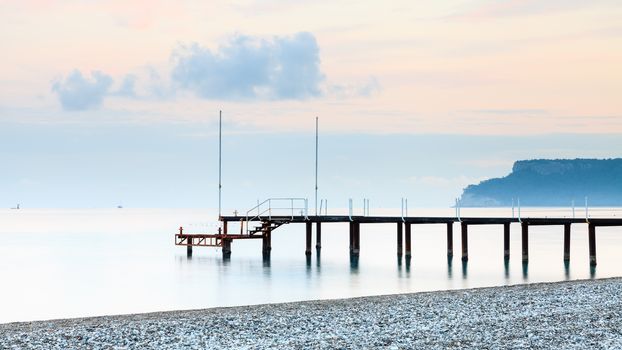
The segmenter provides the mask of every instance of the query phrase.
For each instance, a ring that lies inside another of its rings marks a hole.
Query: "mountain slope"
[[[602,206],[622,206],[622,159],[559,159],[551,160],[543,159],[516,161],[511,172],[507,177],[490,179],[465,188],[461,197],[462,206],[480,207],[485,206],[510,206],[513,199],[520,198],[521,204],[525,206],[569,206],[574,199],[578,206],[583,204],[584,196],[588,197],[589,205]]]

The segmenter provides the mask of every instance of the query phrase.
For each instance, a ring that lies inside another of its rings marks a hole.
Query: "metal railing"
[[[247,225],[246,229],[247,235],[250,231],[249,222],[262,219],[262,217],[267,217],[270,221],[273,215],[276,216],[290,216],[292,220],[298,213],[308,219],[308,198],[270,198],[258,203],[256,206],[250,209],[246,213],[246,218],[245,220]]]

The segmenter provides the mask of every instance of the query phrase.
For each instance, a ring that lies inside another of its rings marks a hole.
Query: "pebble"
[[[494,348],[531,349],[553,348],[576,349],[622,349],[622,278],[609,279],[533,284],[465,290],[367,297],[337,300],[313,301],[198,310],[18,323],[0,324],[0,349],[136,349],[206,349],[293,349],[308,348],[331,349],[400,349],[423,348],[435,349]]]

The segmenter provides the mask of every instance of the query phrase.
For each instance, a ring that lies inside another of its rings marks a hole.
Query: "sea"
[[[572,224],[570,264],[563,262],[563,226],[530,227],[529,265],[521,263],[520,224],[511,225],[511,256],[508,263],[503,259],[503,229],[501,225],[473,226],[469,227],[469,260],[465,265],[460,258],[460,236],[458,223],[454,228],[454,258],[448,259],[446,251],[446,225],[412,225],[412,259],[408,262],[396,256],[396,224],[361,224],[360,256],[357,263],[350,261],[348,223],[323,224],[321,255],[314,249],[310,259],[305,256],[305,226],[301,224],[286,224],[273,232],[271,258],[267,261],[262,258],[261,240],[233,241],[231,259],[223,260],[220,248],[195,247],[191,257],[187,256],[185,247],[174,246],[174,235],[182,225],[187,232],[218,232],[217,209],[150,209],[128,208],[94,209],[40,209],[25,208],[17,210],[0,209],[0,323],[231,306],[418,292],[622,276],[622,227],[598,227],[596,232],[598,265],[594,269],[589,266],[587,224]],[[521,217],[573,217],[572,208],[522,208]],[[512,208],[463,208],[461,217],[488,216],[512,216]],[[454,208],[413,208],[409,216],[455,216]],[[622,217],[622,208],[589,208],[588,217]],[[400,215],[400,209],[370,208],[369,216]],[[336,208],[328,214],[345,214],[348,210]],[[575,209],[575,217],[586,217],[583,209]],[[232,224],[230,232],[240,229]]]

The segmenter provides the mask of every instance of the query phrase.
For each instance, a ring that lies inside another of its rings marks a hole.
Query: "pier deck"
[[[360,253],[360,224],[396,224],[397,255],[401,258],[403,254],[408,260],[411,255],[411,239],[412,225],[435,224],[447,225],[447,257],[453,257],[453,229],[455,224],[460,225],[461,243],[461,257],[463,261],[468,261],[468,227],[475,225],[503,225],[504,259],[510,259],[510,224],[521,224],[522,262],[527,263],[529,259],[529,226],[563,226],[564,248],[564,260],[568,261],[570,257],[570,229],[572,224],[588,224],[589,260],[591,266],[596,266],[596,227],[615,226],[622,226],[622,217],[595,218],[539,217],[463,217],[385,216],[317,215],[261,215],[251,216],[221,216],[222,227],[218,233],[184,233],[182,226],[179,233],[175,235],[175,245],[187,246],[188,255],[192,255],[192,246],[207,246],[222,247],[223,257],[227,259],[231,254],[231,243],[238,239],[262,239],[262,251],[264,258],[269,258],[271,249],[271,233],[283,224],[306,224],[306,240],[305,255],[311,256],[313,226],[315,225],[316,239],[315,247],[319,254],[321,247],[321,225],[331,223],[348,223],[350,238],[350,257],[357,260]],[[228,223],[240,223],[240,231],[233,233],[228,232]]]

